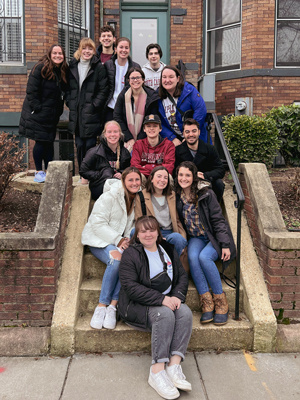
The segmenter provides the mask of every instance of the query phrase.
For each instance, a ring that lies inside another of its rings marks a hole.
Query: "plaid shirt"
[[[190,203],[183,192],[181,194],[181,199],[183,203],[183,216],[188,234],[192,237],[196,237],[203,236],[205,233],[203,225],[200,220],[200,217],[198,211],[198,207],[194,203]]]

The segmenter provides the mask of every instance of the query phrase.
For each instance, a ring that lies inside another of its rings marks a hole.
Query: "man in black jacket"
[[[97,55],[100,59],[102,64],[103,64],[110,59],[111,59],[114,54],[114,49],[116,40],[115,33],[114,29],[108,25],[107,25],[100,28],[100,33],[99,40],[100,44],[97,49]]]
[[[187,119],[183,124],[183,132],[184,140],[181,145],[177,146],[175,152],[175,167],[174,171],[176,171],[177,166],[184,161],[192,161],[196,166],[198,170],[198,175],[201,179],[205,179],[211,182],[214,191],[219,202],[222,198],[224,190],[224,184],[222,180],[225,174],[225,169],[214,146],[207,144],[200,139],[199,140],[200,132],[199,125],[197,121],[193,119]]]

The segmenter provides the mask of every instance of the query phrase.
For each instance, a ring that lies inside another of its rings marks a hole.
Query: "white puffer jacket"
[[[82,233],[82,244],[100,248],[104,248],[110,244],[117,245],[123,237],[129,237],[131,231],[134,226],[134,210],[128,217],[127,214],[124,189],[120,180],[110,179],[105,182],[103,193],[95,203],[87,223]]]

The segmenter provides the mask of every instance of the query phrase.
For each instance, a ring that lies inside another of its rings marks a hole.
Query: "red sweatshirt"
[[[131,162],[131,166],[138,168],[141,173],[148,177],[153,169],[157,166],[162,165],[166,168],[171,175],[173,171],[174,167],[175,159],[175,147],[173,143],[167,139],[164,139],[159,136],[159,142],[156,146],[152,147],[149,143],[147,138],[138,140],[135,143],[133,147]]]

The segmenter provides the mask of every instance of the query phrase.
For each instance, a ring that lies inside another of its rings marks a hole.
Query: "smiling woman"
[[[79,47],[70,63],[69,86],[66,98],[67,105],[70,109],[68,131],[75,136],[75,142],[77,150],[77,157],[79,168],[88,150],[96,145],[96,138],[100,133],[103,125],[103,109],[107,99],[108,91],[106,70],[97,56],[95,44],[91,38],[82,38],[79,44]],[[88,183],[83,180],[82,183]]]
[[[91,214],[82,234],[82,245],[88,245],[92,254],[107,265],[103,278],[98,306],[96,307],[90,324],[93,329],[102,329],[102,327],[109,329],[114,329],[116,325],[116,304],[117,306],[120,287],[119,276],[119,266],[123,250],[128,247],[130,233],[133,227],[135,215],[134,212],[134,201],[137,193],[140,189],[141,181],[141,176],[139,170],[133,167],[128,167],[122,174],[121,180],[110,179],[106,181],[104,188],[104,192],[95,203]]]

